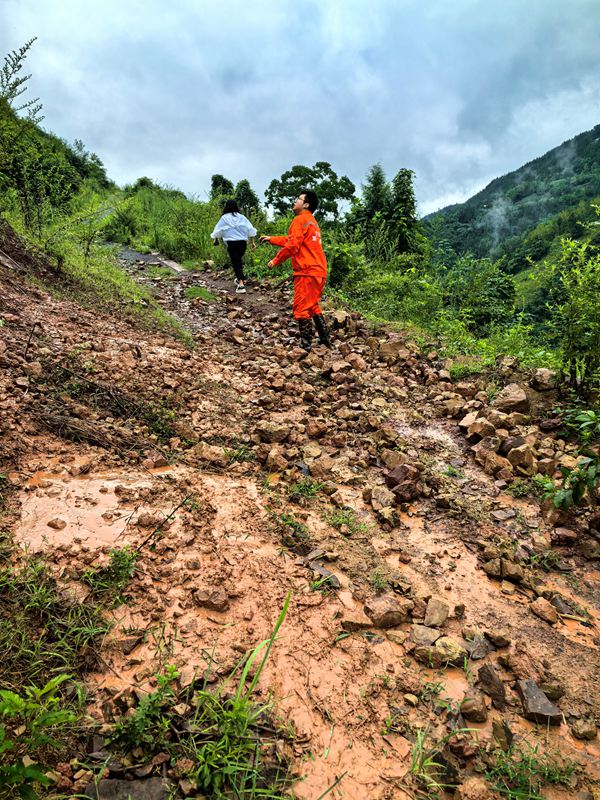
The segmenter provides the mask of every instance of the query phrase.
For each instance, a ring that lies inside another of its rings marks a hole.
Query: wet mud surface
[[[141,335],[74,310],[62,327],[49,319],[37,347],[56,352],[87,343],[82,358],[98,366],[88,377],[112,381],[128,392],[170,399],[178,426],[137,458],[126,452],[66,439],[37,425],[26,404],[23,426],[8,431],[8,445],[20,451],[8,477],[16,491],[19,511],[12,535],[24,551],[44,554],[60,582],[77,597],[85,593],[81,571],[107,562],[111,548],[142,547],[124,604],[113,610],[114,625],[102,648],[102,669],[90,675],[91,714],[102,725],[106,706],[131,689],[151,688],[164,664],[176,664],[184,677],[207,673],[215,684],[229,675],[244,654],[269,635],[289,592],[290,608],[258,686],[262,699],[273,695],[281,722],[293,726],[294,797],[313,800],[344,775],[330,796],[355,800],[415,798],[409,775],[416,731],[425,730],[432,739],[445,737],[465,695],[477,688],[480,666],[493,664],[506,690],[506,706],[498,710],[486,696],[486,722],[466,722],[480,746],[494,749],[493,724],[506,721],[517,739],[557,749],[580,765],[579,792],[600,778],[599,742],[574,739],[571,724],[581,718],[599,720],[600,575],[593,565],[564,550],[565,570],[535,571],[537,581],[579,610],[552,625],[530,612],[535,593],[528,584],[488,576],[482,569],[482,552],[503,542],[526,549],[537,536],[549,542],[551,529],[535,498],[515,499],[476,463],[455,420],[440,415],[413,363],[404,369],[375,360],[364,340],[340,326],[332,352],[317,347],[306,360],[295,348],[286,286],[273,293],[255,285],[240,299],[226,275],[178,273],[166,281],[149,276],[133,251],[127,253],[128,266],[195,333],[195,352],[154,334]],[[385,522],[370,498],[375,489],[385,487],[381,429],[389,444],[432,476],[420,495],[399,505],[392,523]],[[422,625],[431,596],[446,602],[449,616],[436,628],[466,646],[473,635],[487,644],[482,655],[435,667],[418,657],[412,630]],[[515,682],[528,677],[558,685],[563,723],[548,729],[524,719]],[[365,604],[373,597],[411,598],[413,618],[382,628],[365,614]],[[80,417],[110,426],[135,425],[78,398]],[[341,383],[332,382],[331,362],[348,362],[354,352],[365,360]],[[321,575],[308,565],[307,552],[340,582],[337,591],[318,585]],[[215,294],[216,302],[187,301],[185,288],[199,284]],[[313,494],[295,496],[293,488],[309,474],[321,488]],[[283,440],[259,433],[265,422],[290,428]],[[543,789],[547,799],[579,797],[574,789]],[[197,597],[216,591],[221,600],[210,608]],[[300,530],[307,538],[305,550],[289,541]],[[25,333],[35,311],[23,311],[21,322]],[[514,510],[507,520],[494,519],[493,511]],[[310,422],[321,421],[324,433],[310,433]],[[301,526],[290,534],[289,517]]]

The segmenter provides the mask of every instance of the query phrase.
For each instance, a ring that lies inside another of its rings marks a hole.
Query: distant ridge
[[[573,208],[581,202],[600,196],[600,123],[591,130],[580,134],[516,170],[494,180],[482,190],[465,202],[448,206],[425,217],[428,229],[435,233],[434,238],[438,241],[445,239],[459,254],[468,251],[480,257],[494,257],[507,249],[507,240],[520,235],[560,212]]]

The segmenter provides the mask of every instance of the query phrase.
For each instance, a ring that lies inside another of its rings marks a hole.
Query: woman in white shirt
[[[226,202],[223,210],[223,214],[214,229],[211,235],[216,246],[221,238],[226,245],[235,274],[236,293],[245,293],[243,267],[242,260],[247,247],[248,240],[250,240],[252,249],[255,249],[254,237],[258,232],[240,211],[236,201],[231,199]]]

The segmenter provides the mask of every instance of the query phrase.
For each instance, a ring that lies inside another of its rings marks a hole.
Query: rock
[[[431,647],[435,642],[435,641],[441,637],[441,631],[418,624],[413,624],[410,631],[410,639],[418,646]]]
[[[333,473],[332,471],[336,463],[335,459],[327,455],[323,455],[310,464],[310,472],[313,477],[326,480],[332,477]]]
[[[195,601],[199,606],[220,612],[225,611],[229,608],[229,599],[228,595],[222,587],[217,587],[213,588],[198,589],[192,593]]]
[[[597,737],[597,726],[593,720],[584,718],[575,721],[571,727],[571,731],[574,737],[581,740],[591,741]]]
[[[367,362],[358,354],[353,352],[347,356],[347,361],[352,367],[354,369],[360,372],[365,372],[368,368]]]
[[[400,519],[397,512],[395,508],[391,506],[388,506],[381,509],[376,512],[378,521],[383,524],[387,524],[393,528],[397,527],[400,523]]]
[[[527,443],[523,436],[507,436],[502,442],[500,446],[499,451],[503,456],[507,456],[510,451]]]
[[[516,517],[517,513],[515,509],[509,508],[504,508],[495,510],[490,514],[491,518],[495,521],[502,522],[507,521]]]
[[[537,465],[538,473],[542,475],[551,476],[553,475],[557,467],[555,458],[543,458],[538,460]]]
[[[384,448],[380,454],[381,459],[387,468],[391,470],[407,462],[408,458],[405,454],[399,451],[386,448]]]
[[[370,502],[375,511],[380,511],[385,508],[392,506],[394,502],[395,498],[394,494],[384,486],[377,486],[372,489]]]
[[[288,467],[288,463],[280,448],[276,446],[270,450],[265,463],[268,470],[272,472],[284,472]]]
[[[511,639],[509,634],[501,630],[488,631],[486,630],[484,634],[492,643],[496,647],[501,648],[508,647],[511,643]]]
[[[306,423],[306,435],[312,439],[320,439],[327,431],[328,426],[325,420],[316,418],[309,418]]]
[[[485,417],[480,417],[470,425],[467,431],[467,439],[471,442],[477,442],[483,438],[495,435],[496,429]]]
[[[560,725],[562,721],[562,713],[559,708],[551,702],[533,680],[529,679],[517,680],[517,688],[522,700],[523,710],[525,718],[543,725]]]
[[[477,674],[478,678],[478,682],[481,688],[492,700],[493,706],[497,709],[501,711],[506,707],[506,692],[504,684],[491,664],[484,664],[479,669]]]
[[[417,707],[419,703],[419,699],[416,695],[409,693],[403,694],[403,698],[407,704],[413,707]]]
[[[443,598],[437,597],[432,597],[428,602],[424,622],[425,627],[441,627],[447,620],[449,613],[449,604]]]
[[[437,640],[433,648],[441,654],[443,663],[445,663],[457,666],[462,666],[468,657],[468,654],[462,642],[453,637],[445,636]]]
[[[350,321],[351,317],[350,313],[345,311],[341,309],[336,309],[331,316],[334,328],[338,329],[346,327],[347,323]]]
[[[420,496],[422,489],[419,479],[422,470],[414,465],[402,464],[387,473],[386,478],[386,484],[393,492],[398,503],[407,502]]]
[[[464,698],[461,703],[460,708],[461,714],[468,720],[474,722],[486,722],[488,714],[483,695],[475,690],[470,689],[465,692]]]
[[[502,575],[503,579],[516,583],[520,583],[524,577],[524,570],[520,565],[503,558],[501,561],[502,565]]]
[[[386,483],[390,489],[394,489],[397,485],[402,484],[408,481],[413,482],[418,480],[422,471],[413,465],[404,463],[399,465],[387,473],[386,478]]]
[[[498,796],[492,791],[483,778],[473,776],[466,779],[457,789],[454,795],[455,800],[495,800]]]
[[[228,459],[222,447],[220,447],[201,442],[192,449],[193,456],[199,460],[218,466],[223,467],[227,466],[228,462]]]
[[[524,390],[519,384],[514,383],[508,385],[502,389],[494,399],[492,404],[496,409],[507,413],[516,412],[528,413],[530,407],[530,403]]]
[[[539,687],[549,700],[556,702],[560,700],[565,694],[565,688],[561,683],[556,680],[545,679],[539,685]]]
[[[504,752],[508,752],[513,743],[514,735],[506,719],[494,719],[492,722],[493,737]]]
[[[489,475],[496,475],[502,471],[507,471],[512,474],[512,466],[509,460],[502,456],[492,451],[488,451],[485,456],[485,460],[483,466],[485,473]]]
[[[480,660],[486,657],[494,648],[483,635],[476,635],[472,640],[467,642],[467,649],[472,660]]]
[[[541,392],[546,391],[550,391],[556,388],[557,384],[557,374],[555,371],[545,368],[535,369],[531,379],[530,384],[534,389]]]
[[[172,797],[171,788],[171,782],[159,777],[143,780],[119,780],[111,779],[89,784],[84,791],[84,796],[96,800],[167,800]]]
[[[390,361],[398,359],[403,360],[410,358],[411,354],[406,348],[403,342],[399,340],[389,340],[380,344],[379,353],[385,360],[390,360]]]
[[[257,426],[256,431],[262,441],[270,443],[281,443],[287,439],[291,432],[291,426],[282,423],[263,421]]]
[[[467,430],[474,424],[477,419],[479,415],[479,411],[471,411],[458,422],[458,426],[463,430]]]
[[[47,526],[55,530],[63,530],[67,525],[66,521],[62,519],[57,517],[50,520],[47,524]]]
[[[550,602],[542,597],[538,597],[530,606],[530,610],[537,616],[552,625],[557,623],[559,620],[559,616],[556,609],[554,607]]]
[[[518,447],[511,449],[507,457],[516,472],[519,474],[530,476],[537,474],[537,462],[532,448],[529,444],[525,444]]]
[[[553,530],[550,535],[551,539],[551,544],[555,546],[569,546],[577,543],[579,536],[577,532],[566,528],[559,527]]]
[[[364,608],[365,613],[371,620],[376,627],[385,628],[395,627],[408,620],[411,611],[414,607],[413,601],[407,598],[398,598],[392,595],[387,594],[371,598],[365,603]]]
[[[501,559],[497,558],[489,560],[483,564],[483,568],[484,572],[491,577],[499,578],[502,574],[502,564]]]
[[[136,521],[136,525],[142,528],[154,528],[160,525],[164,518],[156,514],[149,512],[145,511],[145,512],[140,513]]]
[[[582,556],[589,560],[595,560],[600,559],[600,542],[596,540],[586,539],[581,544],[579,549]]]

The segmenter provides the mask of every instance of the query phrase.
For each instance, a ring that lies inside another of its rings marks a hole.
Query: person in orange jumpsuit
[[[301,346],[307,351],[311,350],[313,334],[312,322],[313,320],[321,343],[330,348],[330,342],[327,327],[319,304],[327,277],[327,261],[322,247],[320,230],[313,213],[318,206],[318,197],[312,190],[304,190],[293,203],[294,219],[290,226],[287,236],[262,236],[260,241],[280,247],[279,252],[267,265],[270,269],[276,267],[291,257],[294,284],[293,315],[299,324]]]

